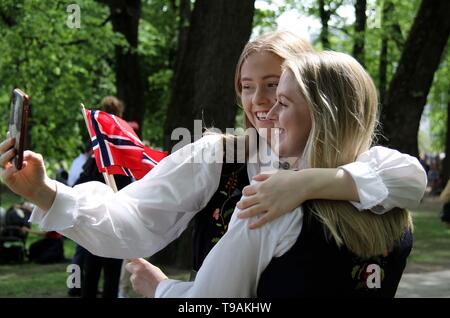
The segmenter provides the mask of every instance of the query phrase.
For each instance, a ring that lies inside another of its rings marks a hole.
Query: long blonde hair
[[[261,36],[247,43],[240,56],[236,67],[235,76],[235,90],[239,105],[242,91],[241,78],[241,73],[242,65],[251,54],[256,53],[269,52],[274,54],[284,60],[305,52],[310,52],[315,51],[308,41],[289,31],[274,31]],[[253,127],[252,126],[245,115],[245,128]],[[281,64],[280,66],[280,72],[281,70]]]
[[[319,53],[307,53],[288,60],[283,64],[283,69],[291,71],[297,80],[299,89],[310,107],[312,126],[303,154],[308,166],[312,168],[334,168],[355,161],[358,155],[369,149],[373,140],[377,123],[378,103],[376,89],[372,79],[358,62],[348,55],[341,53],[326,51]],[[334,238],[338,246],[345,245],[350,251],[362,257],[366,257],[387,254],[400,239],[407,228],[413,229],[410,215],[406,210],[396,209],[380,216],[367,211],[360,212],[348,202],[323,200],[314,200],[309,203],[311,210],[325,226],[329,235]]]

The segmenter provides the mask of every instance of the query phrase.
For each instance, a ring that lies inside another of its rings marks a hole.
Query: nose
[[[265,89],[260,87],[258,88],[257,88],[254,95],[253,96],[252,103],[255,105],[263,105],[270,104],[270,100],[269,96],[265,90]]]
[[[278,103],[275,103],[269,111],[267,115],[266,114],[266,119],[274,121],[278,120],[279,111],[280,107]]]

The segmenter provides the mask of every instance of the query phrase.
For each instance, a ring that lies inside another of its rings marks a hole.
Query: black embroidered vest
[[[237,203],[240,199],[242,195],[242,189],[249,184],[246,163],[230,163],[224,162],[218,188],[206,206],[201,211],[197,213],[193,220],[193,267],[194,271],[198,271],[208,253],[226,232],[233,212]]]
[[[362,259],[349,252],[345,247],[339,248],[331,238],[327,240],[324,227],[310,211],[305,207],[303,227],[296,242],[291,249],[280,257],[273,258],[260,277],[257,290],[258,297],[322,297],[394,297],[402,274],[406,264],[406,260],[412,248],[412,235],[410,231],[405,232],[399,244],[385,257],[381,256],[368,259]],[[377,284],[376,275],[380,276]]]

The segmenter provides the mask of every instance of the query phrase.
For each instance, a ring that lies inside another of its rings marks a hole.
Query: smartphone
[[[25,145],[25,138],[27,134],[27,130],[29,109],[29,96],[17,88],[13,90],[11,100],[11,108],[10,115],[9,128],[10,136],[15,139],[15,143],[14,147],[16,151],[16,155],[13,159],[13,163],[18,170],[22,169],[24,147]]]

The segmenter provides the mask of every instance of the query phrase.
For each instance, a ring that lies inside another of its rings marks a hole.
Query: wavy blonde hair
[[[378,105],[377,95],[375,86],[371,78],[361,65],[353,58],[347,54],[327,51],[319,53],[308,53],[286,60],[282,69],[291,71],[295,76],[300,91],[310,108],[312,127],[303,154],[308,166],[312,168],[334,168],[355,161],[358,155],[369,149],[372,143],[377,125]],[[311,210],[325,226],[329,237],[333,237],[338,246],[345,245],[350,251],[362,257],[368,257],[378,255],[384,255],[391,250],[400,239],[405,231],[412,228],[411,216],[406,210],[398,208],[383,215],[377,215],[367,211],[361,212],[349,203],[342,201],[314,200],[309,203]]]
[[[256,53],[268,52],[280,57],[283,61],[305,52],[313,52],[314,50],[310,43],[306,40],[291,32],[287,31],[274,31],[261,36],[252,41],[249,41],[244,48],[240,56],[236,67],[235,76],[235,91],[237,96],[238,104],[241,104],[240,100],[242,91],[241,78],[241,73],[242,65],[251,54]],[[253,127],[252,126],[245,115],[245,128]],[[280,66],[280,72],[281,70],[281,64]]]

